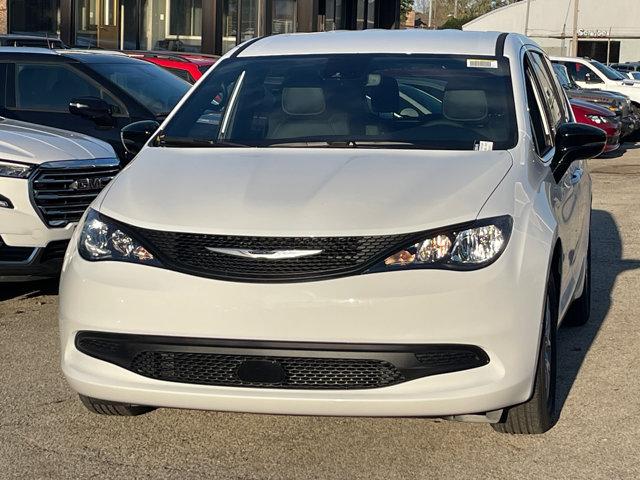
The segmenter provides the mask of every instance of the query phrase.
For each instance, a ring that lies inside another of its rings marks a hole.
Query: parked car
[[[58,38],[52,37],[28,35],[12,34],[4,34],[0,36],[0,47],[8,46],[9,47],[35,47],[53,49],[64,49],[68,47]]]
[[[604,152],[610,152],[616,150],[620,147],[620,141],[622,124],[618,117],[614,113],[607,109],[589,102],[572,98],[570,102],[575,118],[577,122],[595,126],[605,131],[607,138],[607,143]]]
[[[492,423],[499,432],[542,433],[556,422],[556,329],[560,323],[584,325],[590,313],[590,240],[591,182],[586,159],[601,154],[607,138],[601,129],[573,122],[570,107],[543,51],[526,36],[488,32],[404,30],[277,35],[246,43],[226,54],[159,128],[145,121],[123,128],[123,141],[139,154],[84,216],[67,252],[60,293],[61,352],[63,373],[89,410],[101,414],[134,415],[165,407],[312,415],[435,416]]]
[[[0,119],[0,282],[24,281],[53,277],[59,274],[64,253],[75,226],[86,208],[96,197],[101,190],[119,171],[119,162],[111,146],[104,142],[81,134],[8,119]]]
[[[624,63],[615,63],[610,65],[610,67],[624,74],[631,72],[640,71],[640,62],[628,62]]]
[[[174,52],[150,52],[132,51],[127,53],[129,56],[153,63],[165,69],[192,84],[196,82],[210,67],[216,63],[219,57],[214,55],[198,54]]]
[[[636,108],[632,106],[630,99],[626,96],[619,93],[596,89],[582,89],[568,74],[565,66],[558,64],[553,64],[553,69],[559,82],[571,100],[575,99],[589,102],[605,108],[617,116],[622,126],[622,131],[621,135],[625,137],[640,128],[640,118],[637,113]]]
[[[120,129],[130,123],[142,120],[162,120],[190,87],[188,83],[154,65],[122,55],[87,51],[65,50],[56,51],[32,48],[0,48],[0,116],[76,131],[99,138],[110,143],[124,162],[130,160],[121,144]]]
[[[616,92],[628,96],[637,107],[640,107],[640,82],[636,82],[626,77],[619,72],[597,61],[582,58],[560,57],[551,57],[552,62],[566,66],[569,75],[581,88],[590,89],[603,89]]]

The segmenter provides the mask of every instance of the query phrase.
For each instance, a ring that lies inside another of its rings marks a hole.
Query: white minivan
[[[139,155],[93,203],[73,238],[63,266],[60,305],[62,369],[87,408],[101,414],[134,415],[162,407],[282,414],[439,417],[492,423],[502,433],[542,433],[555,423],[556,329],[561,321],[582,325],[589,318],[591,181],[585,159],[600,154],[605,146],[604,131],[576,123],[544,53],[534,42],[520,35],[450,31],[374,31],[277,35],[248,42],[223,57],[160,126],[145,121],[123,129],[124,144]]]

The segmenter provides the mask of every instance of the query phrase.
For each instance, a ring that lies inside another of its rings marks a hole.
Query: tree
[[[408,12],[412,11],[414,0],[401,0],[400,5],[400,16],[401,24],[404,24],[406,21]]]

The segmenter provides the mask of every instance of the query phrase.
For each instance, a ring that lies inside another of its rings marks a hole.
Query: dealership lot
[[[640,144],[611,159],[591,161],[594,181],[593,237],[594,241],[593,313],[590,325],[579,329],[560,330],[560,401],[563,406],[559,424],[546,435],[535,437],[514,437],[496,434],[486,425],[463,424],[419,419],[317,418],[161,410],[139,418],[109,418],[88,414],[66,384],[58,368],[57,307],[56,285],[51,283],[0,287],[0,399],[0,478],[16,478],[300,478],[630,478],[640,478],[637,456],[640,434],[638,415],[640,383],[635,372],[640,361],[638,341],[640,298],[636,293],[640,278],[640,212],[638,208],[640,169]]]

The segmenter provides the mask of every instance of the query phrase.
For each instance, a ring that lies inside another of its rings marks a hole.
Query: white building
[[[610,63],[630,61],[640,61],[640,0],[579,0],[578,33],[578,55],[589,57]],[[528,27],[525,33],[527,0],[523,0],[496,10],[471,21],[463,26],[463,30],[482,31],[506,31],[524,33],[536,41],[551,55],[571,55],[573,38],[574,0],[530,0],[530,9]]]

